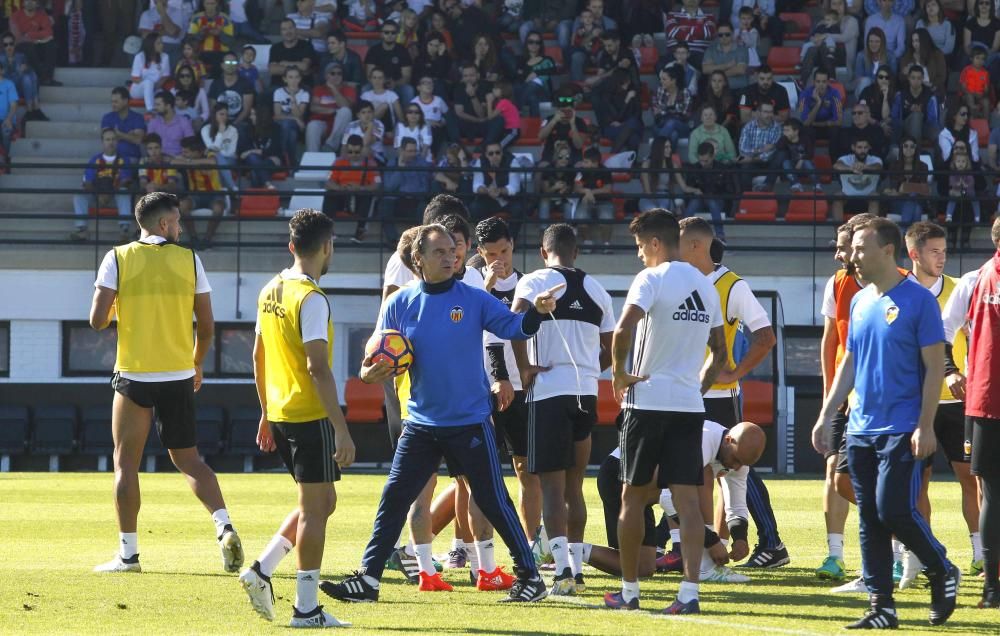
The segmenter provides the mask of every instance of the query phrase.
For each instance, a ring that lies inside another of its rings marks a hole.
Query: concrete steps
[[[117,85],[124,85],[125,81],[129,79],[130,69],[125,68],[103,67],[80,68],[76,67],[73,68],[56,68],[55,79],[63,84],[62,88],[81,87],[99,87],[106,88],[109,96],[111,88]],[[56,89],[61,87],[52,87]]]
[[[49,104],[64,103],[74,104],[97,103],[110,104],[111,89],[116,85],[121,85],[126,77],[121,81],[106,85],[96,85],[88,84],[81,86],[66,86],[58,87],[42,86],[40,90],[40,97],[43,108]]]
[[[83,140],[90,142],[99,141],[100,125],[99,117],[88,121],[71,121],[57,120],[49,114],[51,121],[29,121],[26,125],[26,139]]]
[[[63,161],[84,164],[92,156],[101,150],[100,140],[96,134],[89,139],[81,138],[74,139],[24,138],[15,141],[12,145],[10,156],[15,160],[35,161],[35,159],[53,159],[57,157],[64,157]]]
[[[43,109],[47,116],[55,123],[71,123],[92,124],[99,127],[101,118],[105,113],[110,112],[110,91],[106,98],[96,103],[43,103]]]

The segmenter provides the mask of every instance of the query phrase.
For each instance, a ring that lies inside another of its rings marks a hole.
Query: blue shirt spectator
[[[914,12],[915,6],[914,0],[887,0],[891,7],[891,12],[896,15],[904,18],[910,15]],[[880,12],[881,0],[865,0],[864,4],[865,14],[870,16]]]
[[[828,85],[824,86],[822,91],[818,91],[815,84],[803,90],[799,100],[799,110],[801,120],[808,125],[833,121],[838,122],[842,120],[842,104],[840,94],[837,90]],[[816,105],[817,101],[821,102],[814,117],[810,120],[809,115]]]
[[[904,19],[898,15],[890,12],[885,16],[885,9],[891,6],[891,0],[880,0],[884,12],[871,15],[866,19],[864,33],[866,38],[871,28],[879,27],[885,34],[887,42],[886,46],[891,58],[902,58],[906,51],[906,27]]]
[[[137,160],[141,157],[141,150],[140,145],[146,130],[146,124],[143,116],[129,108],[129,92],[123,87],[116,87],[112,92],[111,103],[112,111],[104,115],[101,120],[101,130],[110,128],[115,131],[117,142],[117,152],[122,156]]]

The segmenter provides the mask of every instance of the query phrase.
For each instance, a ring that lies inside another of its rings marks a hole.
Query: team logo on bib
[[[899,312],[899,307],[895,305],[891,305],[886,308],[885,313],[885,319],[887,324],[890,325],[897,319]]]
[[[450,311],[450,318],[453,323],[458,323],[463,319],[464,315],[464,309],[460,306],[453,306]]]

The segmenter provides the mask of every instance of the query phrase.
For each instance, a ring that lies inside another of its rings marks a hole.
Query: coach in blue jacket
[[[413,244],[413,260],[422,282],[403,289],[384,303],[376,329],[399,329],[413,344],[416,359],[409,371],[411,386],[408,413],[377,512],[373,534],[363,556],[359,572],[340,583],[322,582],[321,589],[332,597],[347,601],[376,601],[383,568],[401,532],[408,509],[444,457],[466,477],[477,505],[506,543],[514,559],[517,579],[504,601],[525,602],[541,600],[546,591],[501,475],[494,432],[491,420],[491,395],[481,355],[465,355],[482,349],[483,330],[503,339],[528,339],[538,331],[542,313],[550,313],[556,307],[553,295],[562,285],[542,293],[526,314],[515,314],[491,294],[453,279],[456,260],[454,240],[443,225],[422,226]],[[385,361],[373,365],[366,359],[359,374],[365,383],[380,384],[392,377],[392,370]]]

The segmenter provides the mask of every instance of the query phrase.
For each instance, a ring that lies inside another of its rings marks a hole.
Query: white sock
[[[414,546],[417,560],[420,571],[432,577],[436,572],[433,561],[432,552],[432,544],[428,543],[429,544],[418,544]]]
[[[378,589],[380,585],[380,581],[371,576],[367,575],[362,575],[363,580],[371,586],[376,589]]]
[[[624,580],[622,582],[622,596],[624,601],[628,602],[633,599],[639,597],[639,585],[638,581],[629,582]]]
[[[549,539],[550,550],[553,556],[555,567],[555,572],[560,576],[564,570],[570,567],[570,563],[567,538],[564,535],[559,537],[554,537]]]
[[[970,538],[973,551],[973,561],[979,561],[983,559],[983,547],[980,533],[979,531],[970,533]]]
[[[843,559],[844,554],[844,535],[836,533],[828,533],[827,537],[828,547],[828,555]]]
[[[464,548],[465,548],[469,566],[472,573],[477,574],[480,567],[480,562],[478,553],[476,549],[475,542],[470,543],[463,543]]]
[[[409,541],[404,547],[404,553],[407,555],[412,557],[415,556],[415,547],[412,541]]]
[[[569,543],[570,567],[574,576],[582,574],[583,558],[583,545],[581,542]]]
[[[679,529],[669,529],[670,537],[672,546],[675,546],[681,542],[681,537]]]
[[[700,566],[700,573],[704,576],[708,575],[716,566],[715,562],[711,557],[708,550],[706,548],[703,552],[703,554]]]
[[[892,539],[892,544],[893,558],[894,562],[901,562],[902,560],[904,548],[902,543],[896,539]]]
[[[286,538],[280,534],[276,534],[267,545],[261,554],[258,560],[260,564],[261,573],[269,578],[276,569],[280,562],[293,548],[292,543]]]
[[[699,598],[699,584],[686,581],[682,581],[680,584],[678,593],[677,600],[683,603],[686,603]]]
[[[593,545],[588,543],[581,543],[582,549],[582,561],[589,564],[592,551]]]
[[[131,533],[120,533],[119,556],[123,559],[127,559],[135,556],[138,552],[137,534],[135,531]]]
[[[464,541],[458,538],[453,538],[451,548],[453,550],[465,549]]]
[[[216,536],[221,537],[227,525],[232,526],[227,509],[222,508],[217,510],[212,513],[212,518],[216,528]]]
[[[491,538],[483,541],[475,541],[475,551],[477,555],[479,563],[479,569],[487,573],[493,573],[497,568],[494,552],[494,540]]]
[[[298,570],[296,578],[296,589],[295,608],[301,613],[308,613],[317,607],[318,603],[317,596],[320,571],[318,568],[314,570]]]

